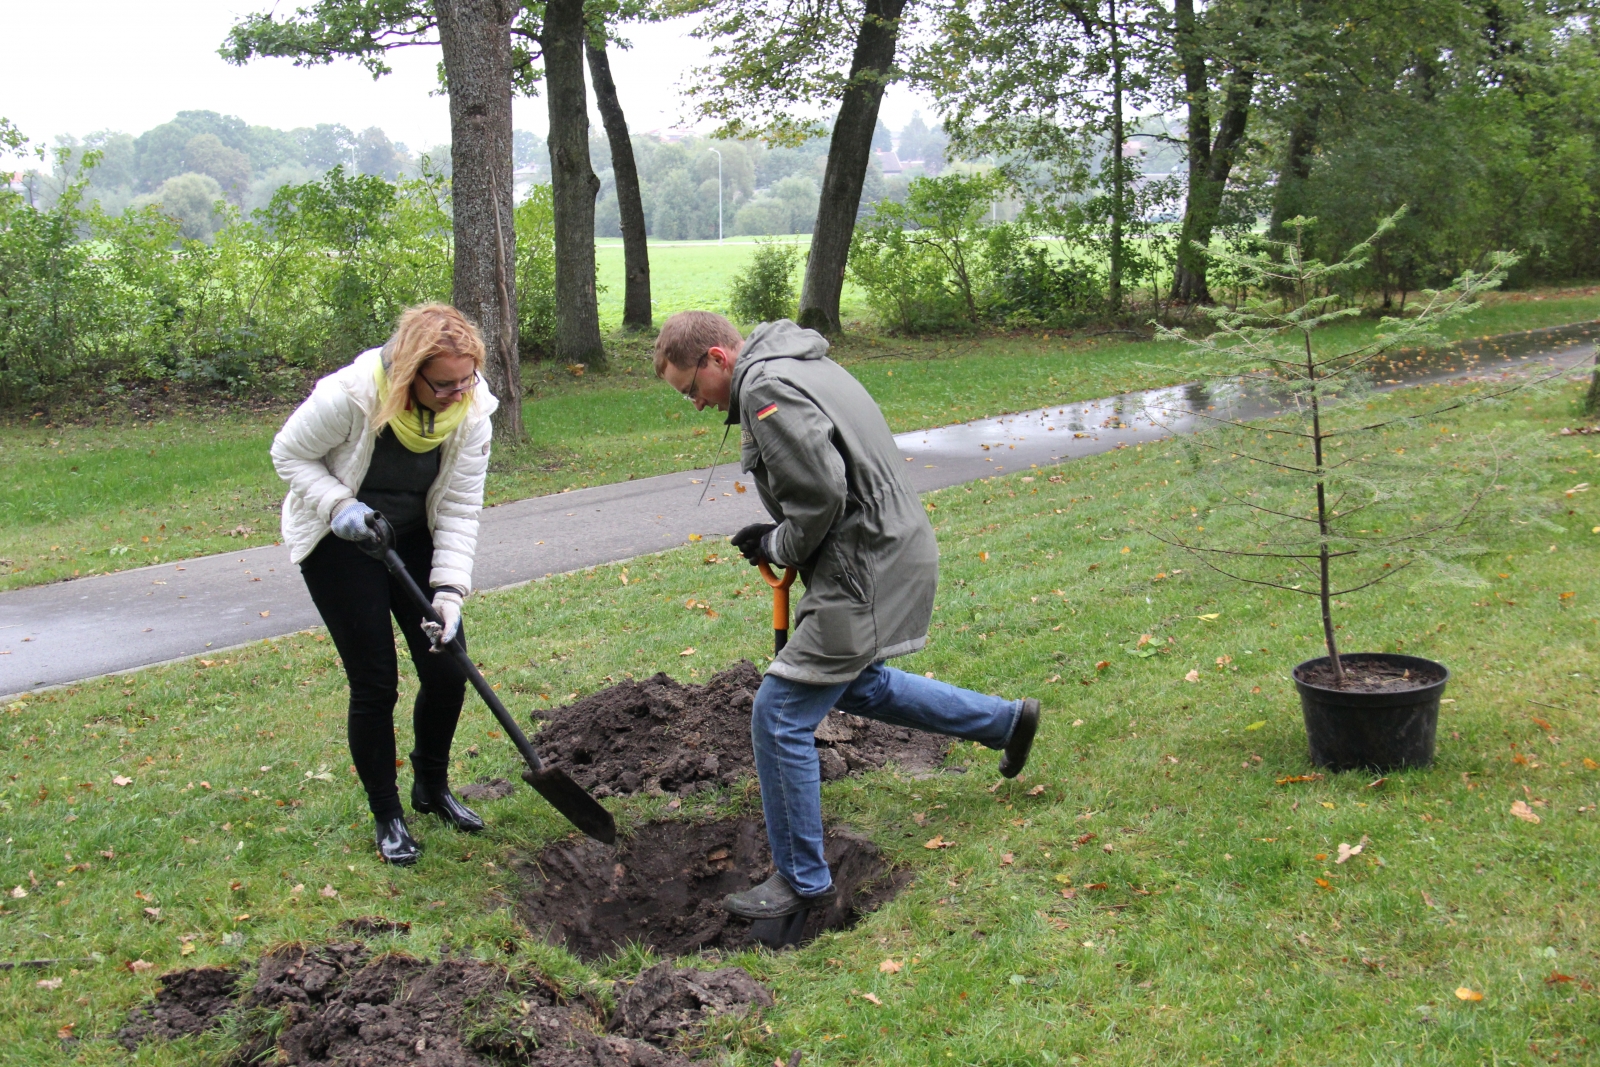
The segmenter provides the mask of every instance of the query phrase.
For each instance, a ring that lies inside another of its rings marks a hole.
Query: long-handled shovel
[[[564,772],[545,767],[516,721],[477,669],[458,634],[446,647],[462,673],[477,691],[513,742],[527,765],[520,776],[574,825],[588,836],[608,844],[615,842],[616,833],[613,815]],[[378,537],[377,543],[361,543],[363,551],[384,563],[391,574],[407,592],[416,607],[428,621],[442,624],[429,599],[410,574],[396,551],[393,528],[376,512],[366,520]]]
[[[788,639],[790,616],[789,592],[797,573],[794,567],[786,568],[783,576],[779,579],[767,561],[760,561],[758,568],[763,578],[773,589],[774,656],[783,651]],[[799,944],[810,910],[804,909],[785,918],[754,921],[751,926],[751,936],[769,948],[778,949]]]
[[[759,562],[758,568],[763,578],[773,589],[774,656],[780,653],[785,647],[788,637],[790,611],[789,590],[795,579],[797,572],[795,568],[789,566],[781,579],[777,577],[768,562],[764,561]]]

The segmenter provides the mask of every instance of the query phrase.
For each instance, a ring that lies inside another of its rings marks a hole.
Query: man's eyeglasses
[[[436,398],[440,399],[467,392],[474,388],[479,379],[479,374],[475,372],[466,378],[452,382],[440,383],[432,381],[419,374],[418,376],[426,387],[430,388]]]
[[[688,401],[692,403],[698,399],[697,388],[698,371],[705,365],[710,355],[709,351],[701,356],[695,367],[694,373],[687,389],[681,391],[681,395]]]

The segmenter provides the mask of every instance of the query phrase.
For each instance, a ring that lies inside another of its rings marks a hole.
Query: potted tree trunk
[[[1475,469],[1457,470],[1411,440],[1411,429],[1432,415],[1485,397],[1457,397],[1440,409],[1390,417],[1376,416],[1363,399],[1383,381],[1388,361],[1437,339],[1435,327],[1478,306],[1477,296],[1499,284],[1513,258],[1499,253],[1487,272],[1463,274],[1447,291],[1424,291],[1413,316],[1387,319],[1367,338],[1325,328],[1362,312],[1342,295],[1356,288],[1374,245],[1394,226],[1398,213],[1336,263],[1306,256],[1305,237],[1314,220],[1292,219],[1287,242],[1263,242],[1258,251],[1210,253],[1249,282],[1254,296],[1237,309],[1212,309],[1213,333],[1201,340],[1169,329],[1162,334],[1203,350],[1225,370],[1227,386],[1210,392],[1211,402],[1172,412],[1204,427],[1186,440],[1203,496],[1148,532],[1236,580],[1308,597],[1318,605],[1325,654],[1293,667],[1313,763],[1331,769],[1421,767],[1432,762],[1440,699],[1450,676],[1444,665],[1412,655],[1341,650],[1338,618],[1351,604],[1344,599],[1397,578],[1439,577],[1478,583],[1477,575],[1455,562],[1464,547],[1459,532],[1494,479],[1490,456]],[[1252,410],[1278,413],[1261,419],[1228,412],[1227,397],[1248,398]]]

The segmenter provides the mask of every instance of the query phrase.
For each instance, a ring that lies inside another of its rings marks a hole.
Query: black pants
[[[385,820],[403,815],[398,792],[393,714],[398,695],[398,663],[390,614],[403,633],[420,681],[413,712],[415,746],[410,755],[417,779],[442,784],[447,777],[451,745],[464,698],[465,681],[452,659],[430,651],[430,643],[421,628],[421,613],[383,565],[352,544],[329,533],[300,565],[311,595],[341,657],[350,688],[348,735],[352,758],[376,818]],[[427,591],[433,548],[430,532],[425,528],[399,537],[396,549],[418,585]]]

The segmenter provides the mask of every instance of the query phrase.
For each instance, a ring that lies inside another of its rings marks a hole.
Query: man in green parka
[[[1013,778],[1024,768],[1039,722],[1038,700],[1002,700],[885,666],[883,661],[924,647],[937,585],[937,542],[920,500],[902,472],[903,461],[880,409],[857,380],[828,357],[823,336],[786,320],[759,325],[746,341],[722,315],[689,310],[666,320],[655,344],[655,372],[701,409],[715,407],[741,428],[741,468],[752,476],[768,514],[780,521],[747,526],[731,539],[750,562],[797,567],[805,585],[791,638],[766,671],[752,710],[753,744],[775,874],[760,886],[725,898],[727,911],[752,920],[780,918],[832,901],[835,892],[823,852],[820,773],[813,732],[832,707],[891,724],[945,734],[1004,750],[999,772]]]

